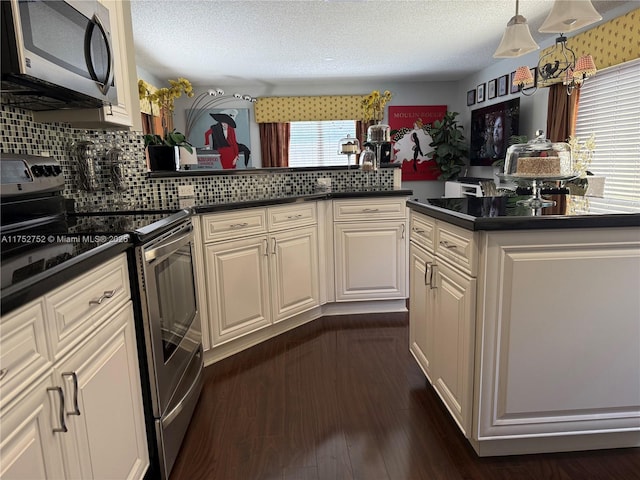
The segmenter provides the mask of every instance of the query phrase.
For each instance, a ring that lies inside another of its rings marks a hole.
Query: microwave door
[[[114,73],[113,70],[113,51],[109,36],[105,30],[101,21],[98,15],[94,15],[88,25],[85,37],[85,58],[88,71],[90,76],[97,84],[100,91],[106,95],[112,85]],[[102,15],[108,16],[107,12]]]

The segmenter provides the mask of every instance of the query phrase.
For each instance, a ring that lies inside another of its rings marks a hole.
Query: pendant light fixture
[[[532,37],[525,17],[519,14],[519,0],[516,0],[516,14],[509,21],[505,30],[502,40],[493,56],[495,58],[515,58],[533,51],[539,48]]]
[[[554,4],[546,19],[538,31],[542,33],[568,33],[592,24],[602,19],[602,17],[594,8],[590,0],[555,0]]]

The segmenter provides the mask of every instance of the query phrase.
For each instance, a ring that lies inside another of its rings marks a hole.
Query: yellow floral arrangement
[[[144,136],[145,142],[145,146],[154,145],[181,146],[192,154],[192,146],[188,143],[184,134],[174,131],[168,133],[167,120],[166,115],[172,115],[174,108],[174,100],[181,97],[183,93],[188,97],[194,97],[192,84],[186,78],[179,78],[176,80],[167,80],[171,87],[156,88],[141,79],[138,80],[138,87],[139,99],[148,101],[153,117],[153,104],[157,105],[162,119],[163,133],[163,137],[154,133],[152,123],[152,133]]]
[[[588,168],[591,164],[596,146],[595,138],[595,134],[592,133],[582,144],[579,137],[570,136],[568,143],[571,149],[575,174],[579,173],[580,178],[586,178]]]
[[[390,91],[386,90],[381,94],[379,90],[374,90],[369,94],[363,98],[362,102],[363,116],[363,121],[382,121],[384,113],[384,106],[391,100],[392,96]]]

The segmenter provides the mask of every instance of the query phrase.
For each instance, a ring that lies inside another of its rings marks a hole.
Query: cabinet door
[[[438,260],[433,266],[432,283],[431,287],[436,290],[435,295],[433,331],[434,340],[432,377],[433,385],[466,437],[470,435],[472,401],[473,397],[473,370],[474,324],[476,285],[476,280],[456,271],[443,261]]]
[[[271,261],[270,278],[273,306],[273,316],[274,322],[282,320],[315,307],[319,305],[319,277],[317,227],[299,228],[270,236],[270,255]]]
[[[213,335],[212,344],[217,345],[264,327],[271,323],[269,292],[269,276],[268,267],[269,261],[268,236],[259,236],[246,239],[205,245],[205,263],[210,329]]]
[[[432,381],[432,369],[434,340],[433,336],[434,318],[434,294],[436,290],[431,288],[431,277],[433,270],[434,257],[423,249],[411,244],[409,268],[410,281],[409,340],[411,352],[430,382]]]
[[[53,431],[63,426],[64,415],[60,412],[62,396],[58,390],[51,390],[55,387],[51,374],[44,377],[30,388],[25,395],[8,407],[3,406],[0,421],[2,432],[0,447],[0,479],[58,479],[65,478],[60,436],[67,433]]]
[[[137,351],[132,307],[130,301],[110,317],[109,322],[94,335],[61,361],[56,370],[57,383],[61,385],[64,391],[66,419],[69,431],[61,436],[64,442],[64,451],[69,471],[67,478],[83,479],[142,478],[149,465]]]
[[[334,228],[336,289],[336,301],[396,299],[406,297],[405,279],[406,271],[406,222],[401,221],[379,222],[336,223]]]

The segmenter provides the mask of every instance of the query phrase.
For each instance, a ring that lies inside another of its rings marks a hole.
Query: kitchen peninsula
[[[640,299],[640,205],[593,198],[556,195],[554,207],[535,210],[517,204],[524,197],[456,198],[407,202],[410,210],[410,350],[464,435],[480,456],[640,446]]]

